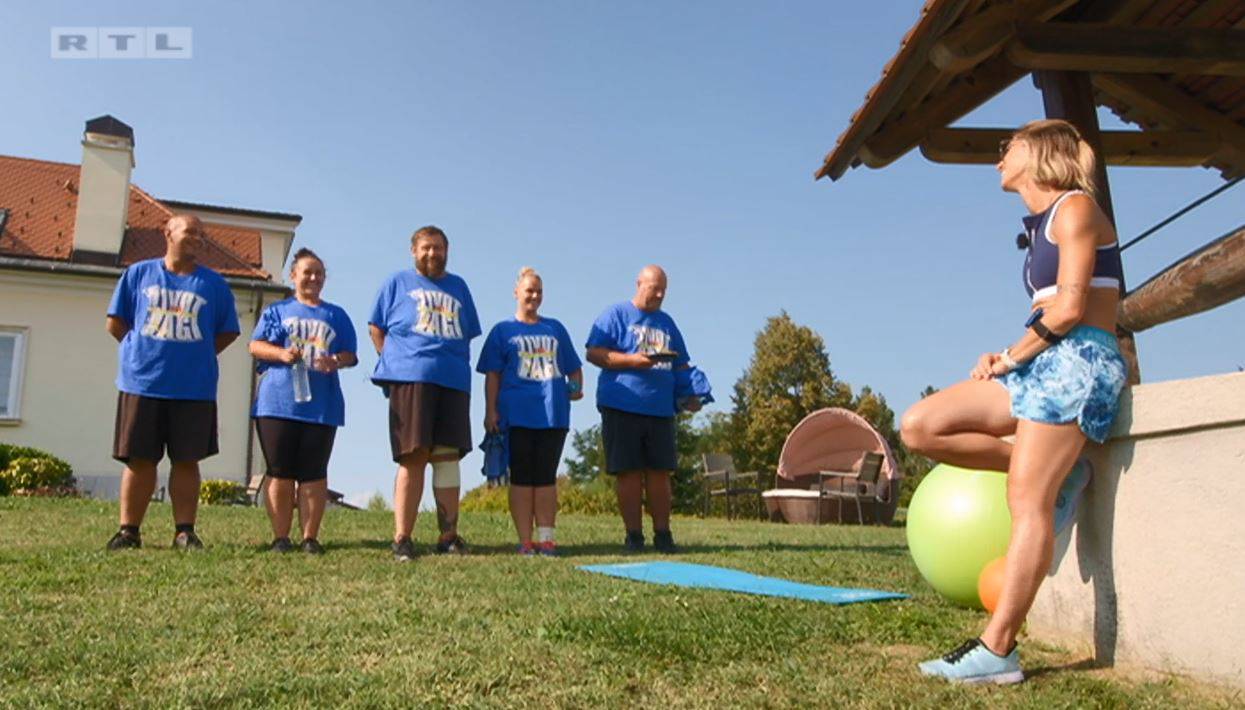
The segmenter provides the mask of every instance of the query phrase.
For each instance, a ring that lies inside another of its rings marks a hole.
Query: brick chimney
[[[87,120],[82,144],[83,148],[74,231],[72,261],[106,265],[117,265],[127,223],[130,177],[134,162],[133,152],[134,142],[133,128],[109,115]]]

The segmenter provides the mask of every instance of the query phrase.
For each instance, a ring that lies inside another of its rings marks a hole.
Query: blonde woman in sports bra
[[[906,446],[939,461],[971,468],[1007,471],[1007,497],[1013,525],[999,602],[983,633],[940,658],[919,664],[923,673],[969,683],[1014,683],[1023,680],[1015,640],[1051,561],[1055,536],[1073,521],[1079,497],[1091,477],[1090,465],[1081,455],[1086,440],[1104,442],[1114,419],[1128,372],[1114,335],[1123,274],[1115,228],[1093,198],[1094,155],[1072,124],[1061,120],[1037,120],[1024,126],[1002,145],[998,169],[1003,190],[1018,193],[1030,214],[1023,218],[1028,246],[1022,281],[1033,302],[1024,333],[1001,351],[982,354],[967,379],[918,402],[902,417],[901,433]],[[1014,434],[1012,444],[1002,438]]]

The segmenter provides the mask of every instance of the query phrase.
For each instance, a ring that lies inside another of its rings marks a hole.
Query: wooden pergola
[[[917,147],[932,162],[994,165],[1000,140],[1009,136],[1014,128],[955,128],[950,125],[1028,74],[1041,92],[1047,117],[1065,119],[1077,126],[1099,157],[1098,196],[1104,211],[1115,219],[1105,165],[1160,166],[1202,166],[1219,171],[1226,180],[1245,175],[1245,0],[927,0],[920,16],[815,175],[837,180],[853,167],[882,168]],[[1245,229],[1244,225],[1211,242],[1126,294],[1120,305],[1121,343],[1132,366],[1132,382],[1140,381],[1132,333],[1219,306],[1245,295]],[[1135,131],[1100,131],[1096,110],[1100,104],[1139,128]]]

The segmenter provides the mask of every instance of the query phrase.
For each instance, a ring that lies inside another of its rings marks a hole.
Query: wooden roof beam
[[[1245,226],[1205,246],[1166,269],[1130,293],[1122,300],[1119,311],[1119,324],[1131,331],[1138,332],[1166,322],[1203,312],[1245,296]]]
[[[1104,157],[1108,165],[1133,166],[1188,167],[1202,165],[1220,149],[1220,142],[1217,136],[1191,131],[1102,131],[1101,135]],[[931,130],[920,145],[921,152],[929,160],[941,163],[968,164],[997,164],[999,157],[999,144],[1014,134],[1014,129],[976,128],[943,128]]]
[[[1007,56],[1018,65],[1029,69],[1097,72],[1245,76],[1245,30],[1180,27],[1144,28],[1062,22],[1021,23],[1006,50]]]
[[[1022,20],[1033,21],[1045,21],[1075,4],[1078,0],[1025,0],[1018,2],[1007,2],[996,4],[969,18],[943,36],[932,48],[929,57],[932,64],[943,72],[960,73],[977,65],[1004,46],[1013,36],[1015,23]]]
[[[945,91],[931,98],[874,134],[858,151],[859,158],[871,168],[880,168],[892,162],[916,146],[931,129],[942,128],[964,116],[1024,76],[1028,71],[1014,65],[1004,57],[1000,56],[986,61],[970,74],[964,76]]]
[[[1108,74],[1096,74],[1091,76],[1093,85],[1099,90],[1110,95],[1162,123],[1170,126],[1195,129],[1219,137],[1221,148],[1217,154],[1220,160],[1233,166],[1232,174],[1245,173],[1245,127],[1204,105],[1175,86],[1155,76]]]

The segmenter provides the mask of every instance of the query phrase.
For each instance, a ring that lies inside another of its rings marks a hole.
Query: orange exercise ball
[[[979,575],[977,587],[979,599],[982,605],[988,612],[993,613],[995,610],[1002,591],[1006,561],[1006,557],[999,557],[988,563]]]

